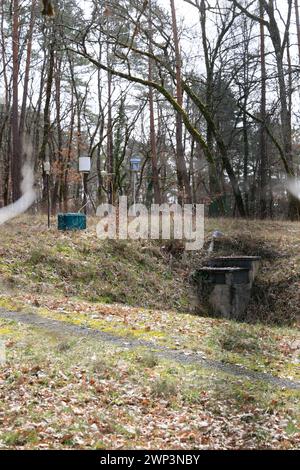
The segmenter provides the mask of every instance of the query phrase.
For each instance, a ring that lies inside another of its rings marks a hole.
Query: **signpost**
[[[91,167],[91,161],[90,157],[86,156],[84,156],[79,158],[79,171],[83,176],[83,190],[84,194],[83,203],[83,210],[85,215],[87,211],[87,199],[88,191],[87,184],[88,174],[90,173]]]
[[[48,228],[50,228],[50,210],[51,212],[50,203],[50,175],[51,167],[50,162],[51,161],[48,160],[44,161],[44,171],[46,175],[47,195],[47,204],[48,222]]]
[[[137,156],[135,156],[130,159],[130,167],[133,174],[133,198],[134,208],[136,204],[136,189],[137,179],[137,175],[140,170],[141,162],[141,157]]]

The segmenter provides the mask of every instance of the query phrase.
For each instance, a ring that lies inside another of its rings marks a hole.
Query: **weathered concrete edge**
[[[108,342],[124,349],[133,349],[137,347],[145,347],[156,353],[159,357],[174,361],[183,364],[197,364],[202,367],[208,369],[214,369],[238,377],[243,377],[250,380],[264,382],[275,386],[281,388],[292,390],[300,390],[300,382],[297,382],[273,376],[273,375],[244,368],[244,367],[219,361],[204,358],[199,354],[169,349],[149,341],[120,337],[98,330],[71,324],[67,322],[42,317],[34,313],[24,313],[8,311],[0,308],[0,318],[26,324],[49,331],[57,333],[65,333],[82,336],[99,338],[105,342]]]

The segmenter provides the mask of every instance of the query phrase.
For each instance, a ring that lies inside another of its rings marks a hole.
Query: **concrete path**
[[[25,313],[6,311],[0,308],[0,318],[17,322],[29,325],[55,333],[96,338],[114,345],[123,349],[134,349],[138,347],[144,347],[154,352],[159,357],[174,361],[183,364],[196,364],[207,369],[218,370],[234,376],[246,378],[250,380],[264,382],[280,388],[284,388],[292,390],[300,390],[300,383],[286,379],[276,377],[270,374],[250,370],[240,366],[209,359],[203,357],[199,354],[186,351],[178,351],[154,344],[153,342],[135,339],[121,337],[106,333],[99,330],[89,328],[75,325],[65,322],[39,316],[33,313]]]

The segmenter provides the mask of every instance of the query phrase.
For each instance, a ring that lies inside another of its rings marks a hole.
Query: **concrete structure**
[[[236,267],[249,269],[251,283],[253,283],[258,272],[261,261],[261,258],[256,256],[232,256],[230,257],[220,257],[214,258],[209,261],[208,266],[213,267],[219,267],[223,268],[232,267]]]
[[[221,316],[229,319],[242,320],[244,316],[251,297],[251,292],[256,275],[259,268],[260,257],[241,257],[228,257],[216,258],[209,261],[208,266],[202,268],[197,271],[196,275],[200,300],[208,309],[209,313],[215,316]]]

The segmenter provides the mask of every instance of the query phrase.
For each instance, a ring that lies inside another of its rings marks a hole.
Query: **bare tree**
[[[191,187],[187,171],[184,154],[183,141],[183,127],[182,116],[180,112],[176,112],[176,153],[177,173],[179,193],[179,202],[191,203],[192,201]],[[179,40],[177,22],[175,5],[174,0],[170,0],[172,19],[172,28],[175,53],[176,83],[176,96],[178,104],[182,109],[183,106],[183,93],[182,84],[181,61],[180,45]]]
[[[299,63],[300,61],[300,20],[299,7],[298,0],[295,0],[295,11],[296,19],[297,35],[298,47]]]
[[[261,99],[260,116],[261,120],[260,131],[260,217],[264,219],[267,217],[267,170],[268,172],[267,163],[267,155],[266,132],[265,128],[267,115],[266,112],[266,81],[267,77],[265,52],[265,27],[263,22],[264,16],[264,8],[263,1],[259,0],[260,16],[261,19],[260,24],[260,50],[261,72]]]
[[[149,88],[149,100],[150,122],[150,137],[151,155],[152,173],[152,177],[154,193],[154,199],[155,203],[160,204],[161,200],[161,193],[160,189],[159,180],[157,150],[155,123],[154,100],[154,91],[151,85]],[[152,49],[152,0],[149,0],[149,52],[151,56],[153,52]],[[149,70],[148,77],[150,83],[153,79],[153,73],[154,63],[153,59],[149,56],[148,63]]]
[[[249,7],[245,7],[238,0],[233,0],[234,4],[245,14],[259,23],[264,25],[268,29],[274,50],[276,62],[280,104],[280,112],[283,147],[283,151],[281,157],[288,176],[294,176],[294,166],[292,150],[292,139],[291,116],[291,112],[289,108],[288,86],[286,82],[286,78],[284,62],[284,57],[287,49],[292,10],[293,4],[292,0],[287,0],[287,5],[288,9],[285,24],[285,28],[283,34],[281,33],[276,16],[276,12],[274,0],[262,0],[262,5],[268,17],[268,21],[250,12]],[[300,207],[297,199],[290,195],[289,206],[289,217],[296,220],[300,215],[299,211]]]
[[[12,198],[14,202],[19,199],[21,195],[21,190],[20,186],[21,180],[21,169],[22,165],[21,158],[22,153],[21,148],[21,142],[19,130],[19,120],[18,101],[19,95],[18,91],[19,79],[19,32],[20,34],[19,25],[19,4],[18,0],[13,0],[13,24],[12,31],[13,29],[12,39],[13,61],[13,93],[12,116],[12,158],[11,167],[12,189]]]

